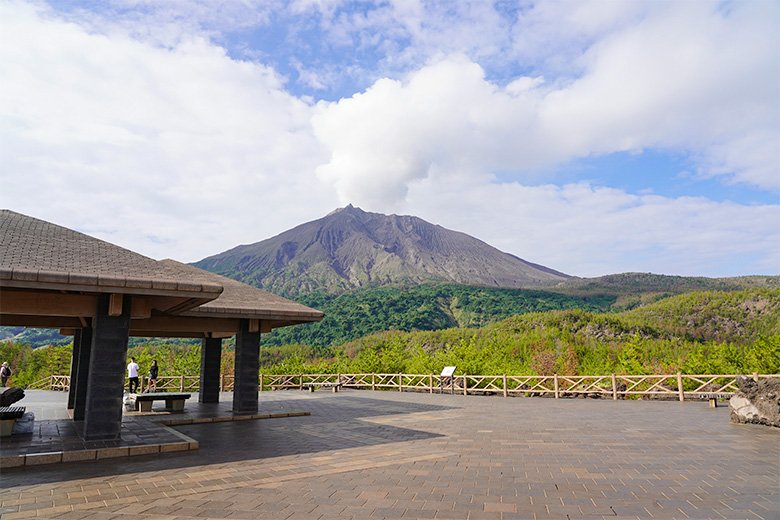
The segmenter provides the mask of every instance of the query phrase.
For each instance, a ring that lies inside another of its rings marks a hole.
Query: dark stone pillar
[[[201,356],[199,402],[202,403],[215,403],[219,402],[222,340],[219,338],[207,338],[202,340]]]
[[[241,320],[241,331],[236,335],[235,348],[235,374],[233,400],[233,412],[240,413],[255,413],[258,409],[259,362],[260,332],[249,332],[249,320]]]
[[[120,316],[109,316],[109,307],[110,295],[99,295],[97,313],[93,323],[93,336],[90,357],[83,431],[85,440],[100,440],[119,439],[121,434],[122,402],[125,376],[131,304],[130,296],[123,296],[122,312]]]
[[[93,333],[92,328],[82,328],[74,337],[74,354],[73,367],[71,371],[70,390],[69,398],[73,396],[73,403],[72,407],[74,420],[84,420],[87,395],[90,355],[92,344]],[[78,358],[75,354],[78,349]]]

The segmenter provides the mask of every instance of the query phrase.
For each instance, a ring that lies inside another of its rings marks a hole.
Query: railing
[[[302,389],[308,383],[339,383],[346,388],[373,390],[410,391],[431,393],[442,392],[466,395],[492,395],[534,397],[549,395],[555,398],[581,397],[623,399],[635,396],[648,398],[673,400],[700,399],[711,393],[731,394],[738,390],[737,375],[688,375],[684,374],[658,375],[628,375],[574,376],[555,375],[545,376],[487,375],[456,375],[450,378],[429,374],[408,374],[363,373],[359,374],[309,374],[275,375],[259,374],[259,391]],[[157,379],[156,391],[199,391],[199,376],[186,376],[162,376]],[[54,375],[31,384],[26,388],[67,391],[69,386],[69,376]],[[234,376],[221,375],[219,386],[221,391],[233,391]],[[753,374],[749,376],[756,381],[764,379],[780,379],[780,374]],[[140,392],[150,389],[148,378],[140,377]]]
[[[596,397],[616,399],[637,396],[659,399],[699,399],[710,393],[731,394],[738,390],[736,375],[636,375],[568,376],[456,375],[452,379],[429,374],[410,374],[365,373],[361,374],[310,374],[288,375],[260,375],[261,390],[302,389],[305,383],[338,382],[345,388],[429,392],[450,392],[465,395],[482,394],[531,397],[549,395],[556,398],[579,397]],[[760,374],[754,373],[751,377],[757,381],[768,378],[780,379],[780,375]]]
[[[60,375],[54,375],[42,379],[26,386],[26,389],[50,390],[53,391],[68,391],[70,382],[70,376]]]

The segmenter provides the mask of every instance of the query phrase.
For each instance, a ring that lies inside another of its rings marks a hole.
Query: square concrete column
[[[122,299],[121,315],[110,316],[111,295],[99,295],[98,300],[97,311],[93,324],[92,345],[90,353],[83,432],[85,440],[107,440],[120,438],[122,417],[123,399],[131,305],[131,297],[126,295]]]
[[[92,328],[84,328],[78,330],[74,336],[73,353],[73,357],[70,380],[69,397],[69,408],[73,410],[73,420],[84,420],[85,406],[86,405],[88,381],[90,354],[92,343]]]
[[[249,320],[241,320],[240,331],[236,336],[235,347],[235,375],[233,395],[233,412],[240,413],[253,413],[258,411],[259,371],[259,354],[260,332],[249,332]]]
[[[204,403],[215,403],[219,402],[222,341],[220,338],[206,338],[202,340],[199,397],[199,402]]]

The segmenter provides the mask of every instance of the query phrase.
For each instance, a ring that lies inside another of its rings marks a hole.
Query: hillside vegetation
[[[351,373],[362,372],[393,373],[440,373],[442,366],[455,365],[461,374],[538,374],[599,375],[613,373],[637,374],[682,372],[703,374],[780,373],[780,290],[756,289],[731,292],[715,291],[681,294],[630,311],[604,312],[584,308],[527,312],[479,326],[445,326],[449,323],[473,323],[500,314],[499,310],[522,301],[525,309],[553,305],[542,292],[506,290],[500,293],[456,286],[421,286],[413,290],[385,289],[388,298],[362,300],[358,297],[348,305],[340,297],[320,295],[323,301],[354,308],[344,315],[361,316],[360,324],[394,316],[406,306],[419,310],[421,316],[436,316],[445,327],[438,330],[385,330],[327,346],[302,343],[267,345],[260,350],[262,370],[267,373]],[[27,384],[53,373],[68,373],[71,345],[33,349],[26,344],[1,341],[0,359],[8,360],[16,370],[12,384]],[[145,372],[153,358],[160,362],[162,375],[196,374],[199,370],[200,344],[173,344],[148,343],[130,348]],[[222,363],[223,374],[233,373],[234,353],[226,341]],[[577,303],[598,308],[609,305],[609,300],[563,300],[558,305]],[[435,311],[439,306],[452,312]]]
[[[748,289],[780,289],[780,276],[748,276],[721,278],[693,277],[654,274],[650,273],[621,273],[592,278],[571,278],[545,290],[548,290],[565,294],[585,296],[593,294],[613,295],[616,299],[610,309],[617,311],[630,309],[655,302],[670,296],[692,292],[711,291],[736,291]]]
[[[730,278],[683,277],[637,273],[628,273],[587,279],[571,279],[553,288],[541,290],[507,289],[495,287],[432,283],[409,287],[397,286],[358,290],[340,294],[318,291],[294,297],[296,301],[325,312],[326,316],[322,323],[283,328],[262,337],[263,345],[306,344],[317,348],[336,345],[384,330],[434,330],[453,327],[478,327],[518,314],[578,308],[596,312],[619,311],[637,308],[678,294],[707,291],[730,292],[756,288],[780,289],[780,276],[757,276]],[[69,344],[72,338],[58,335],[58,330],[28,329],[21,327],[0,327],[0,338],[34,347]],[[194,342],[175,339],[151,339],[154,344],[176,344]],[[150,339],[130,338],[130,346],[148,344]]]
[[[266,357],[277,362],[271,370],[281,373],[342,371],[347,372],[384,372],[437,373],[446,365],[456,365],[460,373],[477,374],[541,374],[676,373],[780,373],[780,290],[759,289],[731,293],[717,292],[693,293],[672,297],[639,309],[617,313],[595,313],[583,310],[554,311],[516,316],[482,327],[410,332],[390,331],[364,337],[331,350],[331,357],[314,359],[319,353],[300,346],[274,350],[266,348]]]
[[[607,311],[616,298],[608,295],[577,296],[522,289],[506,289],[446,284],[426,284],[408,288],[390,287],[351,292],[339,295],[316,292],[296,298],[296,301],[325,312],[322,322],[278,329],[262,337],[263,346],[278,346],[290,344],[304,344],[317,348],[335,346],[360,337],[388,330],[410,331],[482,326],[514,315],[565,309],[582,309],[597,312]]]

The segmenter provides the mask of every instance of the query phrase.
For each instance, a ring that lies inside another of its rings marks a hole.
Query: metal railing
[[[730,395],[738,390],[737,375],[690,375],[681,373],[662,375],[626,375],[576,376],[554,375],[545,376],[489,375],[456,375],[451,378],[430,374],[361,373],[357,374],[317,374],[259,375],[259,391],[303,389],[312,383],[338,383],[345,388],[372,390],[410,391],[431,393],[448,392],[466,395],[495,395],[525,397],[551,396],[555,398],[583,397],[621,399],[636,397],[673,400],[700,399],[714,393]],[[157,379],[156,391],[190,391],[195,392],[199,390],[199,376],[185,375],[181,376],[162,376]],[[27,386],[28,389],[38,389],[68,391],[70,376],[54,375]],[[233,391],[234,377],[222,374],[219,385],[221,391]],[[762,374],[754,373],[748,376],[757,381],[764,379],[780,379],[780,374]],[[149,378],[139,377],[140,391],[150,390]]]

